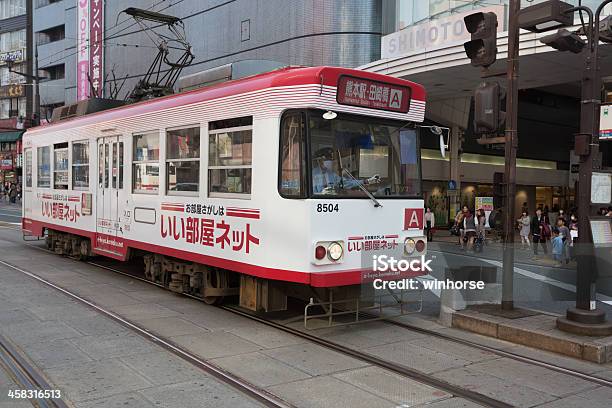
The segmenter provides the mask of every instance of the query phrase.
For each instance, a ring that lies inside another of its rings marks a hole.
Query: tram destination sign
[[[409,109],[411,94],[411,89],[408,87],[361,78],[344,75],[338,79],[337,94],[337,100],[338,104],[355,106],[368,108],[398,112],[407,113]]]

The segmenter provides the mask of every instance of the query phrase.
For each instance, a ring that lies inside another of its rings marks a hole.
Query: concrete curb
[[[538,313],[531,316],[514,319],[491,315],[468,309],[469,310],[455,311],[452,315],[452,327],[458,328],[507,341],[576,358],[601,364],[612,362],[612,336],[604,337],[585,337],[563,332],[556,328],[556,316]]]

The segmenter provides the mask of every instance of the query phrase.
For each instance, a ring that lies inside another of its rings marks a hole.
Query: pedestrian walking
[[[569,263],[570,256],[569,251],[570,253],[570,244],[572,240],[570,230],[566,225],[565,220],[561,218],[558,218],[557,223],[557,227],[559,231],[559,235],[561,236],[563,243],[563,256],[562,258],[565,263]]]
[[[560,208],[558,218],[556,219],[563,219],[563,220],[567,225],[567,221],[568,221],[564,210]]]
[[[485,212],[482,208],[477,210],[476,215],[476,236],[474,244],[474,248],[475,252],[482,252],[485,244],[486,236],[486,216]]]
[[[522,216],[517,221],[519,225],[522,249],[531,249],[531,244],[529,239],[530,231],[531,220],[528,214],[528,210],[524,209],[522,212]]]
[[[464,236],[464,240],[467,245],[466,249],[468,252],[472,252],[474,241],[477,231],[476,220],[473,214],[465,207],[466,211],[463,221]]]
[[[549,216],[548,217],[551,225],[555,226],[557,224],[557,220],[560,212],[559,207],[557,204],[555,204],[552,209],[552,211],[545,215]]]
[[[546,244],[547,238],[550,237],[550,226],[547,218],[543,213],[542,209],[538,208],[536,211],[536,215],[532,218],[531,225],[531,231],[533,239],[533,246],[534,256],[538,257],[538,247],[540,243],[545,254],[549,253],[548,252]]]
[[[430,243],[433,239],[433,229],[435,226],[435,217],[434,213],[431,212],[431,208],[427,206],[424,218],[425,220],[425,227],[426,231],[427,239]]]
[[[563,261],[563,250],[564,245],[561,235],[560,237],[559,229],[555,227],[552,231],[553,238],[552,239],[552,255],[555,262],[555,266],[561,266]]]
[[[467,210],[467,206],[464,206],[463,209],[458,212],[455,217],[455,225],[454,227],[459,231],[458,235],[458,239],[459,243],[460,244],[462,249],[464,249],[464,233],[463,222],[465,214]]]
[[[16,185],[14,184],[15,183],[11,184],[9,192],[9,203],[13,204],[16,203],[17,191]]]

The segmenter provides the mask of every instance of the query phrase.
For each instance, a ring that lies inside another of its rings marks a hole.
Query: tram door
[[[97,223],[97,232],[109,235],[116,236],[117,232],[120,227],[120,222],[118,205],[120,192],[124,186],[123,168],[124,166],[124,145],[122,136],[112,136],[98,139],[98,184],[96,213]]]

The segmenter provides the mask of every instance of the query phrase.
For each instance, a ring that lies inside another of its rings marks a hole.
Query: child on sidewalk
[[[561,266],[563,261],[564,244],[562,236],[560,236],[559,232],[559,228],[553,228],[552,251],[553,260],[555,261],[555,266]]]

